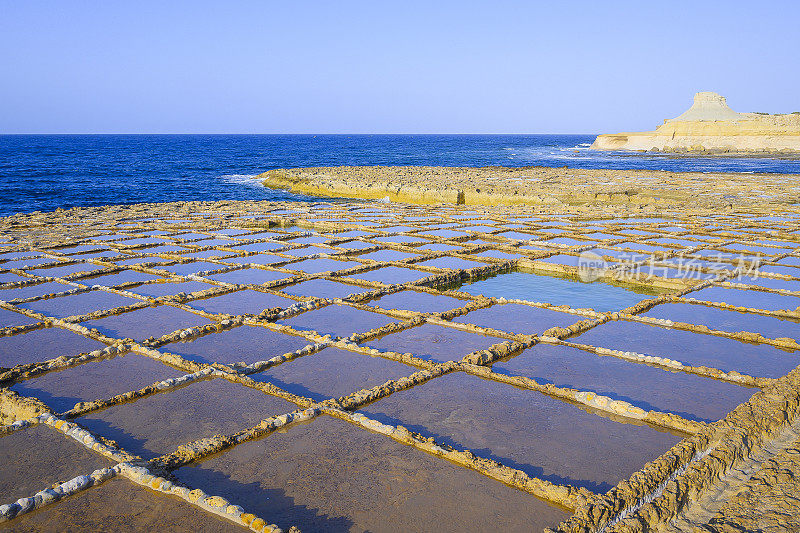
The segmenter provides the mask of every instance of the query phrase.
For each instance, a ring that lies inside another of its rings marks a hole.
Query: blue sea
[[[581,168],[652,169],[705,172],[726,171],[800,173],[800,161],[765,158],[719,158],[600,152],[588,150],[595,135],[0,135],[0,216],[21,212],[42,211],[79,206],[187,200],[235,200],[248,199],[308,201],[312,198],[264,188],[252,177],[268,169],[313,166],[354,165],[537,166]]]

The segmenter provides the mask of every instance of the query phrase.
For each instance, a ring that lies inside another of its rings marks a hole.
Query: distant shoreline
[[[758,159],[795,160],[800,161],[800,152],[788,153],[755,152],[743,151],[730,151],[726,152],[716,151],[656,151],[649,150],[645,151],[616,151],[612,152],[614,155],[622,157],[630,157],[651,156],[669,158],[677,157],[694,158],[747,158]]]

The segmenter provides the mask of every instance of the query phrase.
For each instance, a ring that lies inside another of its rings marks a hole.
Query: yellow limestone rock
[[[618,150],[682,152],[686,151],[737,152],[800,153],[800,111],[788,114],[738,113],[728,106],[725,97],[713,92],[700,92],[695,95],[692,107],[674,119],[667,119],[656,131],[599,135],[591,147],[600,150]]]

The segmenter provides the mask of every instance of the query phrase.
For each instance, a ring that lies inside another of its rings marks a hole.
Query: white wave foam
[[[220,176],[220,179],[229,184],[242,185],[252,187],[261,187],[260,181],[256,179],[257,175],[235,174],[228,175],[224,175]]]

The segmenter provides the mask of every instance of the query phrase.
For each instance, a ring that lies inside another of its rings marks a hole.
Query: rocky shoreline
[[[267,187],[291,190],[292,192],[317,196],[368,199],[421,204],[511,205],[618,206],[644,211],[689,206],[715,209],[734,207],[765,208],[778,204],[788,205],[800,202],[800,175],[780,174],[671,172],[650,170],[606,170],[539,167],[495,167],[343,166],[269,170],[256,177]]]

